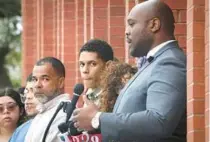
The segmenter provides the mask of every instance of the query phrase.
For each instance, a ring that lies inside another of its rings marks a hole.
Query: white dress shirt
[[[162,48],[166,45],[172,42],[177,41],[175,40],[169,40],[167,41],[162,43],[155,47],[149,51],[146,57],[147,57],[147,60],[149,57],[153,57],[155,54],[156,53]]]
[[[25,138],[25,142],[42,142],[42,139],[44,135],[45,130],[48,124],[56,110],[61,101],[69,100],[69,95],[67,94],[63,94],[58,96],[57,97],[43,105],[41,110],[40,111],[35,117],[32,122],[30,127],[27,133]],[[65,122],[66,117],[66,113],[64,113],[62,109],[60,111],[55,118],[48,132],[48,134],[46,138],[46,142],[60,142],[60,141],[57,136],[60,132],[59,133],[58,125],[63,122]]]

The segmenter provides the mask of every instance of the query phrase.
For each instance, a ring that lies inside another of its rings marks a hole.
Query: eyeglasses
[[[26,96],[22,95],[21,96],[21,101],[24,105],[26,98]]]
[[[25,103],[26,97],[29,92],[29,91],[26,87],[23,93],[24,94],[20,94],[21,98],[21,102],[24,103]]]
[[[23,93],[20,94],[21,100],[21,102],[24,103],[26,99],[26,94],[25,93],[21,94]]]
[[[24,105],[26,101],[26,100],[30,101],[34,99],[34,97],[31,97],[21,96],[21,101]]]
[[[1,115],[4,111],[6,109],[11,112],[12,111],[14,111],[17,106],[17,105],[18,104],[14,103],[10,102],[12,103],[8,103],[4,105],[1,104],[0,107],[0,113]]]

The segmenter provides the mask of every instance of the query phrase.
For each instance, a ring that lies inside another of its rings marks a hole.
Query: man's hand
[[[75,122],[74,125],[76,128],[85,130],[89,131],[94,129],[91,124],[91,121],[94,116],[95,116],[98,111],[98,107],[92,102],[87,99],[86,97],[87,96],[83,97],[85,102],[87,105],[87,106],[83,108],[79,108],[75,109],[73,113],[72,120],[73,121]]]

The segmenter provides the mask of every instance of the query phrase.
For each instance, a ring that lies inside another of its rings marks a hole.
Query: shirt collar
[[[90,100],[94,101],[97,100],[102,91],[102,89],[100,88],[93,88],[95,89],[89,88],[86,93],[86,94]]]
[[[162,48],[166,45],[170,43],[176,41],[174,40],[169,40],[167,41],[162,43],[155,47],[149,51],[146,57],[148,59],[150,57],[154,57],[155,53],[156,53]]]
[[[59,104],[60,104],[60,102],[64,100],[69,99],[69,95],[67,94],[62,94],[54,98],[48,102],[44,104],[40,104],[35,108],[37,109],[39,113],[41,113],[45,112],[45,111],[50,109],[54,107]]]

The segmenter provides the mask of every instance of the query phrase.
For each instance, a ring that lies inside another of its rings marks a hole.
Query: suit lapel
[[[176,41],[171,43],[170,43],[166,45],[164,45],[166,46],[162,48],[154,55],[154,59],[150,62],[147,61],[139,70],[125,86],[120,93],[120,95],[119,95],[114,107],[114,110],[112,111],[116,112],[124,95],[126,91],[129,87],[141,73],[142,72],[153,62],[155,61],[158,56],[159,56],[164,52],[170,48],[178,47],[178,43]]]
[[[147,61],[146,62],[139,70],[132,78],[133,79],[130,79],[128,83],[127,83],[120,93],[120,95],[118,97],[116,104],[115,105],[117,106],[115,106],[113,111],[117,110],[117,109],[119,106],[120,102],[123,97],[125,93],[128,88],[139,75],[145,68],[146,70],[146,66],[147,68],[149,64],[153,62],[148,63],[150,62]]]

